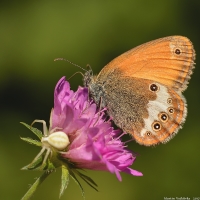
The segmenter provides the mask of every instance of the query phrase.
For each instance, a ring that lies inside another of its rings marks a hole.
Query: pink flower
[[[120,130],[114,130],[110,122],[105,120],[104,110],[98,111],[96,104],[88,101],[88,88],[79,87],[77,91],[73,92],[70,88],[69,82],[65,81],[65,77],[62,77],[57,84],[54,93],[54,108],[51,115],[51,126],[49,131],[58,128],[67,134],[70,143],[65,152],[62,152],[61,156],[71,162],[76,168],[108,171],[116,174],[117,178],[121,181],[120,171],[136,176],[142,176],[142,173],[130,168],[134,161],[136,156],[129,151],[120,139]]]
[[[64,77],[59,80],[56,86],[54,94],[54,107],[52,110],[50,118],[50,127],[48,129],[44,120],[35,119],[31,125],[22,122],[22,124],[32,131],[39,139],[39,141],[31,138],[20,138],[23,140],[31,144],[41,147],[40,151],[31,163],[22,168],[24,170],[43,170],[45,171],[42,176],[38,178],[25,194],[22,199],[30,199],[41,183],[54,171],[58,168],[62,169],[60,194],[58,195],[61,197],[68,185],[70,176],[77,183],[84,198],[84,191],[79,181],[76,176],[78,176],[94,189],[97,191],[97,184],[89,177],[81,173],[79,169],[103,170],[116,174],[117,178],[121,181],[120,171],[136,176],[142,176],[142,173],[130,168],[136,157],[133,153],[129,151],[121,140],[122,135],[120,130],[114,130],[111,124],[110,120],[106,120],[107,117],[103,110],[99,111],[96,104],[92,101],[89,102],[88,89],[80,86],[76,92],[72,91],[68,82],[66,82]],[[33,127],[33,123],[43,123],[43,132]]]

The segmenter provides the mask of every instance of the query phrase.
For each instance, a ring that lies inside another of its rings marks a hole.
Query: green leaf
[[[41,148],[42,144],[40,141],[32,139],[33,138],[25,138],[21,137],[19,138],[26,142],[30,144],[37,145],[35,146],[40,146]]]
[[[66,166],[64,165],[63,164],[61,168],[62,168],[61,183],[61,185],[59,197],[60,198],[63,194],[69,183],[69,172]]]
[[[19,122],[28,128],[30,130],[41,140],[43,136],[42,132],[36,128],[33,127],[23,122]]]
[[[41,170],[39,171],[43,170],[41,168],[41,164],[43,160],[43,156],[41,155],[40,157],[33,162],[33,161],[29,164],[25,166],[22,168],[20,169],[25,170]]]
[[[51,172],[47,173],[46,171],[44,174],[43,172],[43,175],[36,180],[34,184],[30,187],[26,194],[23,196],[21,200],[29,200],[32,196],[34,193],[45,179],[51,174]]]
[[[98,187],[98,185],[93,181],[94,180],[89,177],[83,174],[77,170],[74,170],[85,182],[95,190],[98,192],[98,189],[95,187]]]
[[[72,170],[71,171],[69,167],[69,169],[70,175],[75,182],[79,187],[81,191],[83,199],[84,198],[85,199],[84,191],[82,186],[76,177]]]

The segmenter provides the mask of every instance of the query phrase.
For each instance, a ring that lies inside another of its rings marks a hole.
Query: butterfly
[[[149,146],[167,142],[174,137],[185,121],[187,114],[187,106],[186,101],[182,93],[186,88],[194,67],[195,53],[192,43],[188,38],[181,36],[170,36],[148,42],[132,49],[124,53],[113,60],[104,67],[97,76],[93,76],[91,69],[87,71],[84,76],[84,85],[88,87],[91,98],[102,108],[107,107],[107,113],[118,127],[125,132],[130,134],[139,144]]]

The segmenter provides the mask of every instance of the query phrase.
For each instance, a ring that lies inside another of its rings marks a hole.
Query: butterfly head
[[[93,79],[93,73],[92,69],[90,69],[86,71],[83,77],[83,83],[85,87],[88,87],[92,81]]]

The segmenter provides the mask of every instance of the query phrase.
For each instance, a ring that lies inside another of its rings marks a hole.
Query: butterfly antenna
[[[83,70],[83,71],[87,71],[87,70],[72,62],[64,58],[57,58],[53,60],[55,61],[62,60],[67,62]]]
[[[75,73],[66,80],[69,80],[74,76],[77,74],[81,74],[83,78],[84,76],[85,75],[81,72],[77,72]]]

